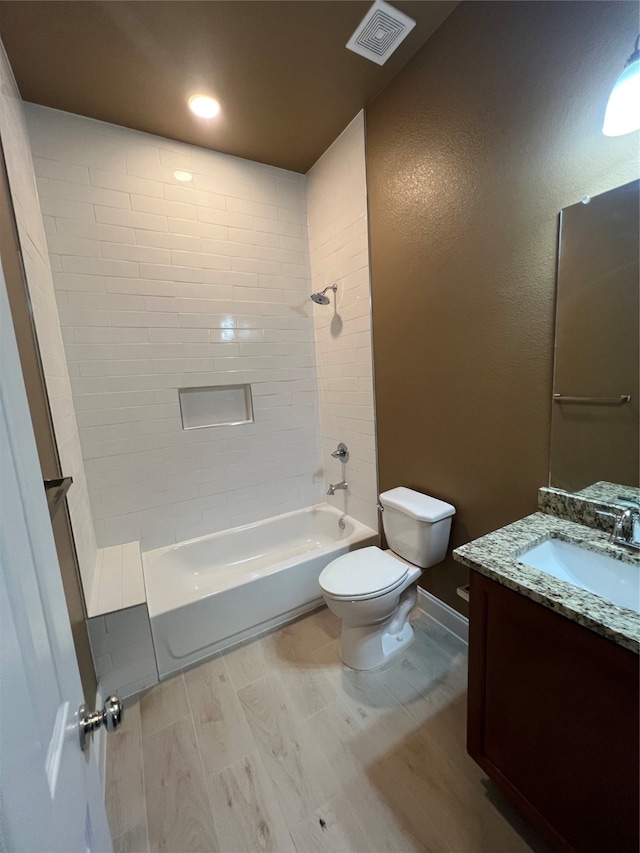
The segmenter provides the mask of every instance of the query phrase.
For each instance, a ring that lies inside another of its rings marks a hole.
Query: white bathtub
[[[348,551],[378,543],[378,533],[325,503],[241,527],[143,553],[143,567],[148,607],[160,679],[185,666],[294,618],[323,603],[318,581],[320,572],[331,560]]]

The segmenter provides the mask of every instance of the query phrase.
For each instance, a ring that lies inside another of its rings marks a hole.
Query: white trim
[[[94,732],[92,736],[91,749],[95,750],[95,757],[103,794],[103,798],[106,794],[106,765],[107,733],[105,728],[102,726]],[[95,700],[94,708],[98,709],[103,707],[104,702],[104,698],[102,694],[102,689],[100,684],[98,684]]]
[[[464,643],[468,645],[468,632],[469,620],[461,614],[433,595],[422,588],[418,587],[418,594],[417,607],[437,622]]]

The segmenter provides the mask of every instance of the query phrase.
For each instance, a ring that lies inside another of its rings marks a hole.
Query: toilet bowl
[[[357,670],[371,670],[381,666],[408,646],[414,637],[409,615],[417,600],[416,583],[424,568],[441,561],[446,554],[451,523],[455,508],[449,504],[400,486],[380,495],[385,533],[392,552],[384,552],[375,545],[348,553],[329,563],[321,573],[319,581],[323,596],[329,609],[342,620],[340,644],[340,657],[347,666]]]

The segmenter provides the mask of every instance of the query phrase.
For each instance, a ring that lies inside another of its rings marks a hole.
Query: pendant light
[[[610,95],[606,109],[602,132],[607,136],[620,136],[631,132],[640,128],[640,34],[635,40],[635,48],[628,60],[623,71],[618,78]]]

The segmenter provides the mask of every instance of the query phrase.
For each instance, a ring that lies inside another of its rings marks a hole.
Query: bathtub
[[[285,514],[259,522],[143,553],[143,570],[151,626],[160,679],[186,666],[290,620],[323,603],[318,581],[320,572],[332,560],[348,551],[378,543],[378,533],[325,503]]]

